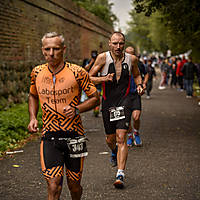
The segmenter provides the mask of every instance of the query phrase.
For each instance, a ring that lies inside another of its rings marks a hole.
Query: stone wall
[[[4,105],[13,102],[20,102],[26,97],[29,86],[29,77],[30,71],[34,66],[43,62],[44,60],[41,51],[41,37],[47,32],[56,31],[63,34],[65,38],[67,49],[65,59],[78,64],[82,64],[83,59],[90,57],[90,51],[95,49],[100,52],[108,49],[108,38],[112,31],[112,27],[106,24],[100,19],[82,8],[77,6],[70,0],[0,0],[0,80],[0,108]]]

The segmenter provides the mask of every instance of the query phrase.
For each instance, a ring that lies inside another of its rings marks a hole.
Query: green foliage
[[[17,103],[22,103],[27,101],[28,94],[30,83],[30,73],[31,71],[30,66],[34,66],[34,64],[27,65],[23,64],[12,65],[10,64],[1,63],[0,66],[0,110],[3,110],[8,108],[14,104]]]
[[[108,0],[72,0],[75,2],[80,6],[84,8],[95,15],[102,19],[105,22],[111,25],[113,25],[114,22],[118,20],[117,19],[116,15],[112,13],[111,8],[113,4],[112,3],[108,3]]]
[[[151,51],[151,50],[155,49],[154,48],[153,44],[149,35],[150,34],[149,27],[149,18],[144,17],[144,15],[142,14],[137,14],[133,13],[136,11],[132,10],[134,11],[130,13],[131,15],[132,20],[133,21],[129,22],[129,27],[128,32],[126,38],[134,44],[134,46],[139,46],[141,50],[147,49]]]
[[[0,154],[8,149],[12,149],[16,147],[17,147],[17,143],[26,138],[30,136],[30,135],[27,130],[27,128],[29,121],[28,109],[28,105],[29,104],[26,103],[22,104],[18,104],[10,108],[5,111],[0,111]],[[39,126],[41,129],[42,125],[42,114],[41,109],[38,114]]]
[[[131,12],[133,22],[135,20],[137,13],[143,13],[143,16],[149,18],[152,24],[157,27],[157,31],[150,26],[146,27],[150,34],[150,37],[154,45],[160,49],[163,49],[162,45],[166,44],[164,48],[168,47],[174,51],[174,54],[178,54],[183,53],[192,48],[192,54],[196,61],[200,59],[199,57],[200,45],[199,41],[200,39],[200,22],[199,18],[200,8],[200,0],[181,0],[177,1],[173,0],[132,0],[132,5],[133,3],[134,8]],[[160,41],[155,44],[155,38],[153,38],[153,34]],[[163,30],[165,30],[164,36],[163,38]],[[155,17],[157,14],[157,20]],[[140,25],[139,23],[138,29]]]

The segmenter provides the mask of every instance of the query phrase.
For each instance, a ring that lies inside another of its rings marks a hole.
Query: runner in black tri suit
[[[139,132],[140,124],[141,107],[141,97],[142,96],[138,95],[135,83],[133,77],[131,77],[131,80],[130,93],[132,101],[131,100],[132,106],[132,110],[133,126],[133,130],[130,122],[130,127],[128,131],[128,137],[127,144],[130,148],[133,144],[136,146],[142,146],[142,141],[140,138]],[[138,66],[143,82],[143,88],[145,91],[148,78],[148,74],[146,69],[144,65],[141,61],[138,61]],[[130,54],[135,55],[135,51],[133,47],[130,46],[126,48],[125,52],[126,52]]]
[[[111,160],[113,165],[118,166],[118,169],[114,186],[117,188],[123,188],[124,184],[124,171],[126,163],[128,152],[127,143],[126,145],[127,130],[128,130],[132,112],[131,110],[129,94],[130,86],[130,79],[132,73],[137,86],[138,95],[139,94],[143,93],[142,82],[141,76],[137,66],[137,60],[136,56],[128,54],[123,52],[125,43],[125,39],[124,35],[120,32],[114,32],[111,36],[109,42],[110,51],[102,53],[98,56],[92,68],[89,73],[91,79],[95,84],[102,83],[103,92],[102,109],[103,118],[106,135],[106,141],[112,152]],[[96,76],[99,71],[101,72],[101,77]]]

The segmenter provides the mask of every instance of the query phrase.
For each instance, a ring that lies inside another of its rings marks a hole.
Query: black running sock
[[[116,147],[113,151],[112,149],[112,154],[117,154],[117,145]]]

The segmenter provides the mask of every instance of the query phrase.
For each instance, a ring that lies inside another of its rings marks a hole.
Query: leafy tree
[[[155,49],[155,46],[152,41],[150,33],[150,19],[146,17],[145,17],[143,13],[137,14],[136,14],[135,10],[132,10],[132,12],[130,12],[131,18],[132,20],[127,24],[129,24],[129,28],[126,36],[127,40],[131,42],[133,46],[141,47],[140,48],[141,51],[146,50],[147,50],[151,51]]]
[[[118,20],[115,14],[112,13],[111,9],[113,5],[113,3],[109,3],[108,0],[72,0],[75,2],[80,6],[84,8],[95,15],[102,19],[105,22],[113,26],[114,22],[116,22]]]
[[[193,56],[199,59],[198,56],[200,49],[200,42],[199,44],[200,36],[200,20],[199,16],[200,10],[200,1],[198,0],[141,0],[131,0],[134,6],[135,13],[144,13],[144,15],[152,19],[155,14],[159,13],[161,19],[157,20],[157,27],[164,25],[166,32],[166,43],[169,47],[169,48],[173,49],[175,53],[182,53],[188,50],[188,49],[192,49]],[[159,33],[160,29],[159,28],[157,35],[159,34],[162,38],[162,32]],[[155,24],[155,18],[153,22]]]

